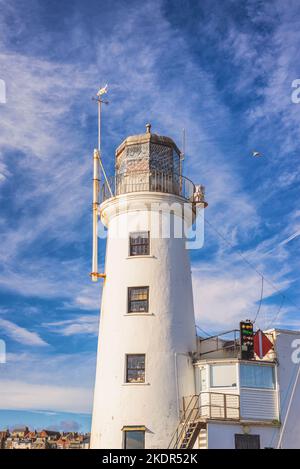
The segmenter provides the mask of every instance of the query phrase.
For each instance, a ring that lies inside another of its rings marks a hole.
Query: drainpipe
[[[180,406],[179,385],[178,369],[177,356],[180,356],[178,355],[184,356],[190,358],[190,354],[186,353],[175,352],[174,356],[175,360],[175,379],[176,389],[177,407],[177,412],[179,420],[180,418]],[[195,376],[194,378],[194,389],[195,387]]]

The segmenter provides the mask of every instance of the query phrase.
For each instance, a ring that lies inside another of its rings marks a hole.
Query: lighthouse
[[[195,388],[192,358],[197,346],[189,255],[186,245],[187,230],[195,221],[197,208],[206,206],[202,186],[196,186],[182,174],[182,154],[172,139],[152,133],[149,123],[144,134],[127,137],[117,148],[115,156],[115,173],[112,178],[106,178],[99,190],[101,197],[98,207],[98,216],[107,229],[106,253],[101,308],[92,422],[91,448],[114,449],[167,448],[180,419],[183,397],[194,394]]]

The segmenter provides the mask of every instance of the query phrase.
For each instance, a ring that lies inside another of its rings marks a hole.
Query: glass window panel
[[[139,354],[137,355],[127,355],[126,364],[126,382],[131,383],[136,383],[145,382],[145,355],[143,354]]]
[[[236,374],[236,367],[235,363],[230,365],[210,365],[210,383],[211,387],[236,387],[236,381],[237,383]]]
[[[124,449],[144,449],[145,445],[145,432],[136,430],[137,431],[132,430],[134,431],[125,431],[124,434]]]
[[[272,366],[255,365],[241,364],[240,367],[240,381],[242,387],[259,388],[264,389],[275,389],[275,376],[274,367]]]
[[[148,312],[149,287],[130,287],[128,290],[128,313],[137,312]]]
[[[149,255],[150,253],[150,239],[149,232],[134,232],[136,233],[131,233],[129,238],[130,246],[130,256],[145,255]]]

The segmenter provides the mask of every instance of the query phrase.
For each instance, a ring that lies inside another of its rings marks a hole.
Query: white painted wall
[[[225,424],[212,422],[208,424],[207,435],[208,449],[235,449],[235,434],[241,434],[246,433],[254,435],[260,435],[261,448],[270,447],[270,443],[273,439],[273,435],[278,435],[278,428],[269,426],[242,426],[238,424]]]
[[[295,382],[296,374],[299,368],[299,363],[294,363],[292,359],[292,354],[295,353],[294,358],[300,357],[300,352],[297,353],[297,348],[300,349],[300,332],[284,331],[276,330],[276,350],[278,362],[279,363],[278,370],[279,393],[280,399],[280,414],[281,422],[283,423],[285,419],[288,405],[290,400],[293,387]],[[300,377],[298,382],[288,417],[284,433],[283,432],[282,448],[300,448]]]
[[[200,382],[200,370],[201,368],[205,370],[206,380],[207,386],[206,390],[214,394],[216,393],[227,394],[240,394],[240,411],[241,419],[246,420],[271,421],[279,419],[278,412],[278,390],[250,388],[241,388],[239,380],[239,370],[240,362],[237,360],[233,361],[221,359],[223,360],[216,361],[212,360],[205,364],[201,365],[201,360],[195,368],[196,393],[201,393]],[[217,365],[223,365],[224,371],[222,372],[226,374],[226,364],[236,368],[236,386],[232,387],[210,387],[210,366]]]
[[[277,400],[278,392],[277,390],[263,389],[258,389],[242,388],[240,391],[240,403],[241,411],[240,409],[241,418],[245,420],[251,420],[272,421],[278,420],[278,404]]]
[[[104,284],[102,301],[91,440],[91,448],[122,448],[122,427],[130,425],[144,425],[147,429],[145,440],[146,448],[166,448],[179,422],[179,408],[183,395],[194,394],[194,375],[192,363],[187,354],[196,350],[196,338],[189,257],[183,239],[150,238],[150,257],[136,257],[128,258],[129,240],[129,233],[142,230],[154,231],[145,206],[151,202],[183,202],[180,198],[165,194],[136,193],[126,196],[120,196],[102,204],[102,219],[108,226],[108,234],[105,272],[107,276]],[[125,356],[129,353],[146,353],[146,384],[125,384]],[[127,286],[148,286],[150,290],[150,308],[149,313],[135,315],[127,315]],[[123,227],[123,236],[114,236],[117,224]],[[119,213],[114,213],[114,207],[118,207]]]
[[[278,365],[276,367],[277,387],[279,392],[278,399],[276,397],[276,392],[271,390],[261,390],[245,388],[238,389],[241,395],[241,410],[242,418],[262,421],[262,425],[252,424],[249,420],[244,425],[215,422],[209,422],[207,432],[208,448],[234,448],[234,437],[235,433],[249,432],[251,434],[258,434],[261,438],[261,448],[270,447],[277,448],[278,442],[282,433],[282,441],[281,448],[286,449],[300,449],[300,379],[299,377],[292,402],[291,396],[298,370],[299,370],[300,348],[300,332],[277,330],[273,331]],[[281,426],[266,425],[263,421],[270,420],[277,420],[278,414],[281,422]],[[221,388],[219,392],[228,392],[228,388]],[[287,417],[287,410],[291,400],[290,410]],[[198,370],[195,366],[195,372],[197,377]],[[195,381],[199,381],[198,377]]]

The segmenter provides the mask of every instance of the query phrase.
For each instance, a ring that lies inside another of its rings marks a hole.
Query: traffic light
[[[254,357],[254,340],[253,323],[250,321],[242,321],[244,322],[240,322],[240,337],[241,355],[241,359],[244,360],[252,360]]]

